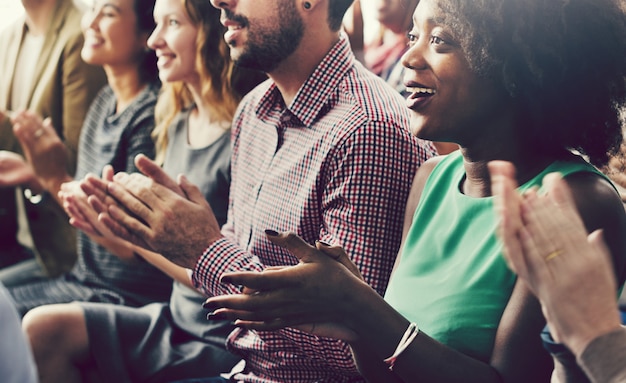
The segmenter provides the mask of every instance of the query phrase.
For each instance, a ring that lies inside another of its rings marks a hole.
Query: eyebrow
[[[114,4],[109,2],[107,2],[103,4],[99,7],[99,10],[101,10],[105,8],[106,7],[110,7],[114,9],[119,12],[121,12],[121,8]],[[96,4],[95,4],[96,6],[98,5]]]

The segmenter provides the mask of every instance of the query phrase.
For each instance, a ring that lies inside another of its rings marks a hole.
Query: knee
[[[38,307],[28,312],[24,317],[22,321],[22,327],[26,335],[29,340],[35,356],[52,352],[59,353],[79,349],[86,343],[86,331],[84,323],[84,318],[82,310],[79,306],[71,304],[61,304],[57,305],[48,305]]]

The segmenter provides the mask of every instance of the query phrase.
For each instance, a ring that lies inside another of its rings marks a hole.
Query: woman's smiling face
[[[422,0],[416,8],[413,19],[415,25],[409,34],[409,48],[402,59],[403,65],[408,68],[405,75],[404,82],[410,94],[407,99],[407,105],[412,112],[411,130],[414,135],[428,140],[456,142],[462,145],[472,139],[476,139],[477,134],[492,125],[492,121],[507,109],[499,110],[505,98],[492,81],[478,76],[470,68],[463,51],[455,39],[454,31],[443,23],[440,11],[436,5],[436,0]]]
[[[196,69],[198,27],[192,23],[183,4],[183,0],[157,0],[155,4],[154,15],[156,27],[148,40],[148,45],[157,53],[159,74],[161,81],[166,82],[181,81],[192,84],[200,81],[199,73]]]

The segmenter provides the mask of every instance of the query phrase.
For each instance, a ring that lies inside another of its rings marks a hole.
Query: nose
[[[96,22],[98,18],[99,14],[99,11],[91,9],[85,12],[81,20],[81,26],[83,31],[92,28],[90,29],[95,29]]]
[[[153,31],[148,38],[147,43],[148,47],[154,50],[155,50],[160,46],[162,45],[163,41],[161,37],[161,32],[162,30],[160,25],[157,25]]]
[[[424,50],[426,44],[423,43],[424,38],[422,38],[408,49],[401,58],[401,62],[403,66],[409,69],[414,70],[420,70],[424,69],[428,66],[428,62]]]
[[[231,9],[235,6],[237,1],[235,0],[211,0],[211,4],[216,8],[221,9]]]

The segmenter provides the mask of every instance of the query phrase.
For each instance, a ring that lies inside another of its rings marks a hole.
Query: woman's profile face
[[[127,66],[131,64],[139,64],[146,48],[146,35],[138,33],[137,22],[133,0],[95,0],[91,9],[85,13],[81,23],[85,40],[81,53],[83,60],[90,64],[108,66]]]
[[[155,4],[154,15],[156,27],[148,40],[148,45],[155,50],[158,60],[157,64],[161,81],[166,82],[182,81],[192,85],[200,80],[196,67],[197,46],[196,42],[198,29],[192,22],[181,0],[157,0]]]
[[[502,95],[489,80],[477,76],[471,69],[462,50],[455,37],[455,31],[443,24],[435,0],[421,0],[415,11],[413,19],[414,26],[409,35],[409,48],[402,59],[403,65],[408,68],[405,75],[404,82],[408,92],[407,105],[412,112],[411,130],[413,134],[421,138],[438,141],[446,141],[464,144],[467,140],[477,138],[478,129],[485,132],[498,112],[498,104],[502,102]]]

